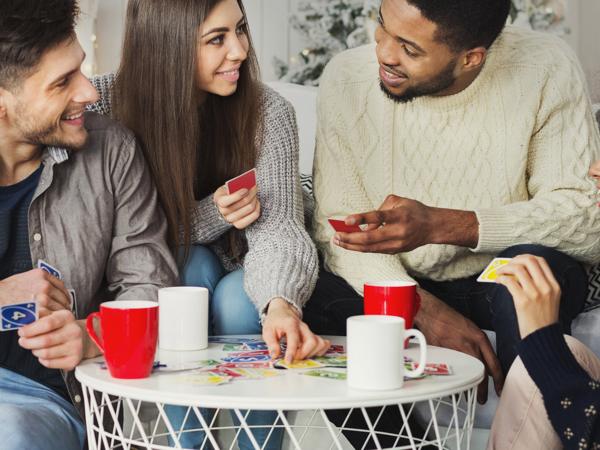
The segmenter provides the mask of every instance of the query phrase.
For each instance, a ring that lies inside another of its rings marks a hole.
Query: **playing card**
[[[17,329],[34,322],[38,319],[38,315],[37,304],[33,301],[17,304],[0,307],[0,331],[9,331]]]
[[[343,372],[335,372],[330,370],[320,369],[312,370],[300,373],[303,375],[338,380],[347,380],[347,374]]]
[[[251,351],[233,352],[228,354],[228,357],[231,358],[252,357],[257,356],[263,356],[265,355],[270,356],[270,354],[268,350],[258,350],[256,351]]]
[[[250,362],[229,362],[221,364],[218,367],[219,369],[224,368],[230,369],[241,368],[245,368],[268,369],[273,369],[273,364],[271,360],[268,361]]]
[[[59,270],[55,268],[49,264],[44,261],[40,259],[37,263],[37,267],[45,271],[56,278],[62,280],[62,275]]]
[[[323,364],[314,360],[309,359],[305,360],[294,360],[291,364],[286,362],[284,359],[276,361],[275,367],[289,369],[309,369],[320,368],[324,366]]]
[[[268,347],[266,343],[261,341],[262,342],[249,342],[244,344],[244,347],[248,350],[257,350],[255,351],[262,350],[268,350]]]
[[[497,270],[502,267],[506,265],[510,262],[512,258],[494,258],[482,273],[477,280],[478,282],[489,283],[496,283],[497,277]]]
[[[328,350],[327,349],[327,354],[333,353],[336,354],[342,354],[346,351],[345,350],[343,345],[336,344],[332,344]]]
[[[315,357],[312,359],[322,364],[327,367],[338,367],[343,368],[347,367],[347,358],[345,355],[331,356],[327,356]]]
[[[237,357],[229,357],[223,358],[223,361],[227,362],[238,363],[259,362],[266,361],[270,361],[271,359],[270,355],[266,354],[268,355],[245,356]]]
[[[202,369],[211,369],[215,368],[221,364],[221,361],[213,360],[202,360],[200,361],[181,362],[175,363],[161,363],[155,364],[155,370],[161,372],[173,372],[193,370]]]
[[[182,375],[177,378],[183,383],[198,385],[220,385],[229,382],[231,379],[231,377],[221,375],[219,372],[214,373],[210,372],[201,372],[201,373]]]
[[[226,182],[226,186],[229,194],[230,195],[244,188],[249,190],[256,186],[256,169],[252,169]]]
[[[75,290],[71,289],[68,289],[68,290],[70,297],[70,309],[74,314],[77,318],[77,310],[76,295]]]
[[[429,363],[425,365],[424,376],[434,375],[438,375],[442,376],[447,375],[452,375],[453,373],[451,368],[447,364],[443,363]],[[416,370],[418,367],[418,363],[414,362],[406,362],[404,367],[410,370]]]
[[[243,344],[224,344],[223,347],[223,351],[228,352],[239,352],[244,350],[245,348]]]
[[[251,379],[260,379],[269,378],[281,375],[279,371],[271,369],[245,368],[223,368],[222,371],[229,374],[234,378]]]
[[[333,228],[337,232],[349,233],[360,232],[362,231],[359,225],[346,225],[344,220],[330,218],[328,221]]]

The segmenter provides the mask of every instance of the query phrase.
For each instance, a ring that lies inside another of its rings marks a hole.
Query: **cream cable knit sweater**
[[[470,276],[480,272],[495,254],[510,246],[522,243],[534,243],[556,248],[584,262],[596,262],[600,256],[600,209],[596,205],[596,191],[586,175],[591,161],[600,157],[600,138],[594,122],[582,72],[574,54],[562,41],[553,36],[507,27],[491,49],[482,72],[468,88],[455,95],[443,97],[425,97],[406,104],[395,104],[380,92],[375,48],[370,45],[339,54],[328,66],[321,80],[315,171],[315,239],[325,257],[326,266],[361,292],[365,281],[422,277],[435,280],[451,280]],[[394,256],[349,252],[330,243],[333,233],[326,218],[376,209],[390,193],[418,200],[431,206],[475,211],[479,221],[479,245],[474,249],[443,245],[430,245]]]

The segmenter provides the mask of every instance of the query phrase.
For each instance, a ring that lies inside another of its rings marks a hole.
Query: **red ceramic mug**
[[[109,371],[114,378],[129,379],[147,378],[152,371],[157,344],[158,332],[158,303],[149,301],[113,301],[101,304],[100,311],[89,315],[86,322],[87,331],[91,338],[104,354]],[[95,318],[99,319],[102,338],[96,335],[93,324]]]
[[[407,330],[413,328],[413,321],[420,307],[421,299],[417,292],[417,284],[413,282],[397,281],[383,281],[379,282],[370,282],[364,284],[364,315],[386,315],[402,317],[405,321]]]

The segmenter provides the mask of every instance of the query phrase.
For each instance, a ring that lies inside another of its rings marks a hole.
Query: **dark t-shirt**
[[[4,187],[0,187],[0,280],[31,270],[33,266],[29,246],[28,211],[42,172],[43,165],[26,179],[14,185]],[[36,381],[49,387],[68,400],[68,395],[65,384],[59,371],[42,366],[32,352],[24,349],[18,345],[18,335],[16,331],[0,332],[0,367],[13,371]],[[26,301],[30,299],[15,299],[15,302]]]

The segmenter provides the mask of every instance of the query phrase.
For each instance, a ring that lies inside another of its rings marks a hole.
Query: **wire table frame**
[[[407,381],[402,389],[395,391],[361,391],[349,389],[343,381],[301,376],[298,372],[286,371],[284,375],[270,379],[239,381],[220,386],[182,386],[172,374],[155,374],[144,380],[115,380],[93,360],[78,367],[76,374],[83,388],[89,449],[161,450],[181,447],[181,439],[193,433],[201,449],[236,449],[239,436],[244,435],[255,450],[263,450],[254,433],[260,430],[264,446],[275,430],[282,430],[288,449],[345,450],[351,448],[344,435],[353,432],[355,442],[362,442],[361,449],[413,449],[436,448],[469,449],[476,405],[476,387],[484,378],[483,365],[475,358],[453,351],[430,346],[428,360],[434,362],[447,362],[453,369],[454,375]],[[251,410],[276,411],[276,417],[271,424],[253,425],[247,420]],[[402,418],[396,431],[383,431],[378,427],[384,414],[391,412]],[[185,406],[185,416],[179,424],[173,424],[166,410],[167,405]],[[187,357],[216,358],[220,353],[220,346],[212,346],[207,350]],[[443,410],[449,422],[442,424],[437,420]],[[335,410],[338,414],[334,424],[328,414]],[[344,344],[344,338],[333,337],[334,342]],[[234,420],[223,420],[225,410]],[[423,405],[419,413],[416,404]],[[356,416],[362,419],[357,426]],[[429,413],[423,417],[423,408]]]

